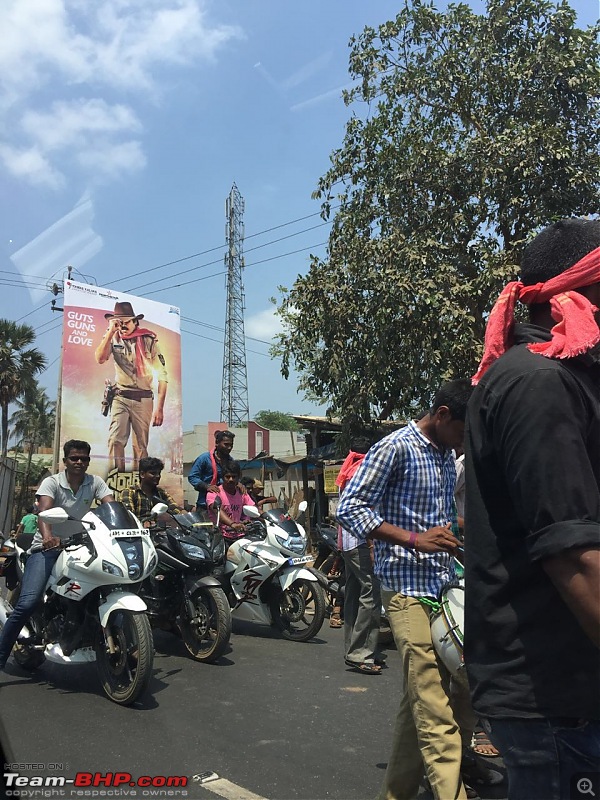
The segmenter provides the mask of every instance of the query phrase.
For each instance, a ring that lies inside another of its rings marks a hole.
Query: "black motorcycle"
[[[151,532],[158,557],[158,565],[154,573],[141,584],[140,596],[146,601],[148,618],[153,627],[180,634],[188,651],[197,661],[211,663],[219,659],[227,649],[231,633],[231,617],[229,604],[217,575],[222,573],[225,555],[225,548],[222,534],[210,519],[206,511],[193,511],[175,515],[162,515],[159,524],[168,519],[168,524]]]

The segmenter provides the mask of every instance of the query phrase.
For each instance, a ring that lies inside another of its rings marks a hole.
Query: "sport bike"
[[[170,516],[165,529],[153,531],[151,535],[157,551],[158,563],[156,571],[142,583],[140,594],[148,608],[148,614],[152,627],[168,630],[180,634],[188,651],[197,661],[211,663],[219,659],[227,649],[231,633],[231,615],[228,600],[214,571],[222,573],[225,559],[225,546],[221,532],[210,519],[206,511],[194,511]]]
[[[128,585],[135,585],[151,574],[157,564],[157,556],[148,531],[120,502],[103,503],[79,520],[86,530],[61,541],[59,554],[47,583],[42,602],[20,634],[13,652],[16,661],[23,669],[34,670],[46,660],[61,664],[77,664],[95,662],[104,692],[112,700],[122,705],[130,705],[145,691],[150,681],[154,654],[151,628],[146,615],[146,603],[133,591],[128,591]],[[58,506],[39,513],[39,518],[53,526],[75,519]],[[13,606],[0,598],[0,628],[4,625]],[[21,562],[26,554],[18,550],[17,556]]]
[[[230,545],[225,566],[225,588],[231,604],[233,618],[268,625],[274,624],[286,639],[303,642],[313,638],[321,628],[325,617],[326,602],[324,588],[326,581],[323,574],[306,565],[314,559],[306,554],[307,538],[303,527],[280,508],[261,513],[255,506],[244,506],[243,513],[251,522],[247,525],[245,535]]]

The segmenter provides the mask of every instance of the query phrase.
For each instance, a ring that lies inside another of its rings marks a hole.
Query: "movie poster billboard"
[[[147,455],[161,459],[165,464],[160,484],[179,504],[183,504],[183,488],[180,313],[179,308],[113,290],[66,280],[64,286],[64,309],[60,412],[59,458],[62,459],[62,446],[69,438],[89,441],[91,448],[89,473],[101,475],[115,493],[137,481],[139,459]]]

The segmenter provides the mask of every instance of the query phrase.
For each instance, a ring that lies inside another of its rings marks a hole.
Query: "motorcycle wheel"
[[[130,705],[146,690],[151,678],[154,654],[152,632],[146,614],[120,609],[110,615],[106,632],[112,636],[115,651],[111,654],[102,629],[98,628],[95,646],[97,668],[104,692],[112,700],[121,705]]]
[[[179,626],[183,640],[187,649],[195,660],[205,663],[212,663],[220,658],[224,653],[228,645],[231,633],[231,614],[229,604],[223,590],[217,587],[206,587],[196,592],[191,599],[194,606],[194,617],[190,620],[186,604],[182,610]]]
[[[39,668],[45,661],[45,656],[42,651],[33,649],[28,646],[17,643],[13,649],[12,654],[16,663],[23,669],[27,671],[33,671]]]
[[[271,612],[274,624],[286,639],[299,642],[304,642],[313,638],[321,628],[325,618],[326,606],[326,599],[324,590],[318,582],[298,578],[289,588],[271,599]]]

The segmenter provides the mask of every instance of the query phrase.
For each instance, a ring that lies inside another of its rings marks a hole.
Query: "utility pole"
[[[226,239],[229,247],[224,259],[227,271],[227,287],[225,332],[221,408],[221,420],[226,421],[229,427],[234,427],[249,420],[244,323],[244,311],[245,305],[242,273],[244,266],[243,250],[244,232],[243,216],[244,208],[244,201],[234,182],[226,203]]]

